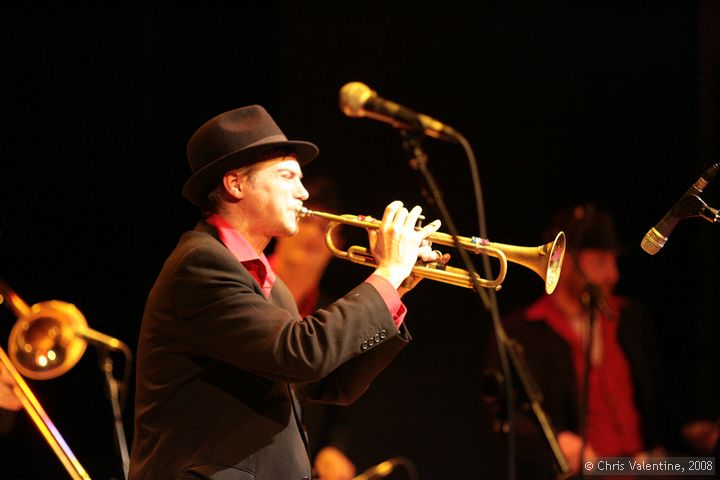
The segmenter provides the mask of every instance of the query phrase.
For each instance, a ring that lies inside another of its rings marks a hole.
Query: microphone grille
[[[375,92],[366,85],[360,82],[351,82],[346,84],[341,88],[339,98],[339,103],[341,111],[346,115],[350,117],[361,117],[365,115],[364,107],[365,103],[372,97],[376,95]]]
[[[650,229],[641,242],[641,247],[647,254],[654,255],[663,247],[667,240],[667,237],[665,237],[661,234],[654,228]]]

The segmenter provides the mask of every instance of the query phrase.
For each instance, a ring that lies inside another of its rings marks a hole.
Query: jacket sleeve
[[[411,337],[404,323],[400,328],[400,334],[391,338],[364,354],[353,358],[342,365],[327,377],[318,382],[301,385],[297,391],[308,400],[343,405],[348,405],[355,402],[367,389],[371,383],[391,362],[395,357],[410,341]]]
[[[153,330],[173,340],[180,349],[198,353],[271,380],[298,383],[316,382],[334,372],[334,380],[315,390],[316,396],[346,402],[359,394],[350,379],[358,376],[367,378],[390,361],[387,357],[392,354],[396,343],[400,334],[379,294],[371,285],[361,284],[339,300],[311,316],[300,318],[295,313],[275,305],[262,295],[257,284],[245,269],[222,244],[207,235],[196,234],[170,257],[150,295],[146,315]],[[350,362],[360,355],[369,357],[363,362]]]

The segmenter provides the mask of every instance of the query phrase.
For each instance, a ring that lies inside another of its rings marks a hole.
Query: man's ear
[[[240,201],[243,197],[243,191],[245,183],[246,176],[235,171],[232,171],[225,174],[223,178],[223,184],[227,193],[233,198]]]

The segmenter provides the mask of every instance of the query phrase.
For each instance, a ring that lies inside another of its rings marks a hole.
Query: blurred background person
[[[556,214],[545,236],[547,241],[561,229],[567,235],[567,250],[561,276],[555,292],[541,297],[529,306],[521,308],[505,318],[508,335],[518,341],[530,371],[542,394],[542,404],[558,433],[557,440],[574,473],[579,471],[581,459],[593,460],[598,457],[634,457],[663,456],[678,445],[673,437],[679,430],[681,414],[673,409],[673,398],[663,379],[662,363],[652,329],[650,314],[639,302],[614,292],[621,276],[617,259],[625,252],[617,233],[613,215],[591,203],[566,209]],[[539,432],[522,419],[518,424],[518,442],[519,472],[530,472],[538,478],[554,478],[551,460],[548,450],[531,446],[540,439]],[[708,436],[704,422],[692,427],[700,435]]]

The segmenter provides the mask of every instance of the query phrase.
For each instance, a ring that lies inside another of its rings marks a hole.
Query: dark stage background
[[[284,2],[239,10],[204,7],[192,12],[141,10],[118,13],[11,11],[2,17],[2,156],[0,174],[0,275],[30,304],[55,298],[77,304],[92,328],[122,339],[134,350],[145,297],[160,267],[182,231],[193,226],[198,214],[178,193],[189,173],[184,153],[186,140],[201,123],[219,112],[253,103],[265,104],[289,137],[316,141],[322,151],[305,175],[331,174],[342,188],[349,213],[379,214],[392,199],[424,204],[415,173],[406,163],[398,132],[387,124],[345,117],[337,107],[337,91],[348,81],[363,81],[383,96],[449,123],[466,136],[478,157],[491,241],[536,246],[544,224],[555,209],[590,200],[614,212],[629,255],[623,258],[620,291],[641,298],[655,315],[654,334],[661,347],[676,411],[685,416],[718,416],[718,320],[720,316],[719,227],[694,218],[680,224],[663,250],[652,258],[638,248],[644,234],[719,155],[720,10],[715,2],[626,2],[573,7],[480,5],[470,8],[409,5],[389,7],[378,2],[338,2],[321,8]],[[485,345],[491,338],[488,316],[470,291],[426,281],[407,300],[415,341],[369,391],[360,408],[367,420],[356,438],[359,469],[401,454],[416,462],[422,479],[501,477],[505,462],[502,441],[492,434],[479,400]],[[29,383],[82,464],[94,479],[117,477],[122,470],[113,443],[112,418],[95,352],[91,347],[75,368],[57,379]],[[478,233],[467,159],[459,147],[429,139],[423,143],[461,235]],[[0,440],[1,478],[65,478],[65,471],[24,413],[11,434]],[[512,264],[498,300],[503,313],[542,295],[541,282],[531,271]],[[325,286],[339,294],[369,273],[364,267],[334,263]],[[0,313],[4,346],[15,317],[4,307]],[[714,208],[720,205],[718,179],[702,196]],[[132,404],[125,411],[126,433],[132,438]]]

